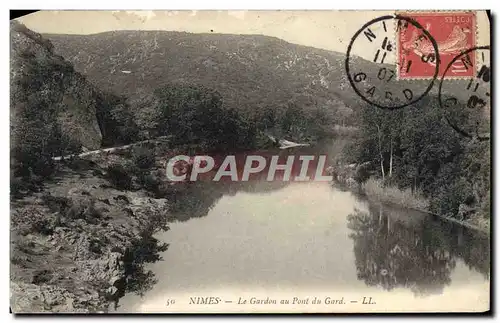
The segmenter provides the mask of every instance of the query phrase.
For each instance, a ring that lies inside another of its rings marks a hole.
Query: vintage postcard
[[[490,12],[468,10],[428,11],[122,11],[38,11],[10,20],[10,233],[10,303],[12,313],[369,313],[490,312],[491,247],[491,97]]]

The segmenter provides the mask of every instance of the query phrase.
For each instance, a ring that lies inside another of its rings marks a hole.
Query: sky
[[[181,31],[197,33],[259,34],[277,37],[286,41],[297,44],[341,52],[345,52],[352,37],[357,30],[368,21],[377,17],[395,13],[390,11],[294,11],[287,10],[281,11],[225,11],[221,10],[201,11],[188,10],[184,11],[156,11],[147,10],[143,11],[42,11],[28,15],[18,19],[29,28],[40,33],[89,34],[115,30],[158,30]],[[489,45],[489,25],[485,12],[477,12],[478,37],[477,45]],[[362,52],[357,54],[363,57]]]

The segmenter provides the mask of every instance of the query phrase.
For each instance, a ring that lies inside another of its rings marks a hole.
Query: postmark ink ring
[[[455,56],[447,66],[439,84],[438,94],[440,107],[444,113],[444,116],[447,122],[456,132],[465,137],[482,141],[486,141],[490,139],[490,128],[489,119],[484,116],[491,107],[491,77],[490,46],[481,46],[468,49]],[[451,69],[459,67],[465,70],[473,70],[467,73],[470,77],[467,79],[458,79],[449,76],[454,74]]]
[[[345,68],[348,80],[357,95],[366,102],[378,108],[393,110],[405,107],[418,101],[428,94],[439,74],[439,65],[440,61],[437,43],[430,33],[415,20],[399,14],[378,17],[366,23],[354,34],[348,46],[345,62]],[[399,77],[401,69],[409,70],[419,68],[433,69],[430,77],[415,79]],[[354,47],[358,42],[364,52],[364,57],[373,57],[371,62],[354,55]],[[388,32],[394,24],[396,20],[396,31],[399,42],[395,42],[395,37]],[[400,44],[403,40],[411,45],[403,48]],[[390,57],[397,53],[396,61],[390,62]],[[417,59],[405,59],[408,54]],[[412,37],[407,39],[408,32],[413,32]]]

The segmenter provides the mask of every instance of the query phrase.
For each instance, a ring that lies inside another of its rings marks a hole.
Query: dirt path
[[[55,161],[59,161],[70,158],[79,157],[83,157],[103,153],[111,153],[122,150],[128,149],[132,147],[141,145],[147,143],[156,143],[168,141],[169,137],[167,136],[161,136],[163,137],[158,137],[154,139],[145,140],[126,145],[114,147],[106,148],[90,151],[85,152],[78,154],[73,154],[62,156],[53,157],[52,159]]]

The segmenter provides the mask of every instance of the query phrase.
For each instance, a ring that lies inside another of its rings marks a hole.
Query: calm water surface
[[[158,239],[169,244],[169,249],[161,254],[163,259],[146,267],[155,274],[157,281],[141,296],[130,293],[121,299],[118,311],[133,312],[183,312],[206,311],[210,312],[281,311],[357,312],[374,311],[483,311],[489,309],[490,242],[486,237],[452,224],[443,222],[421,213],[371,204],[349,192],[343,191],[326,183],[270,183],[262,181],[235,185],[204,183],[187,196],[179,198],[181,202],[169,231],[158,234]],[[190,297],[211,296],[222,298],[219,305],[189,305]],[[252,299],[277,299],[277,305],[237,305],[239,299]],[[309,298],[309,304],[280,305],[279,300],[293,296],[305,300]],[[346,304],[324,305],[325,297],[342,300]],[[323,300],[323,305],[311,305],[313,297]],[[372,304],[362,304],[363,297],[372,298]],[[168,305],[173,299],[176,304]]]

